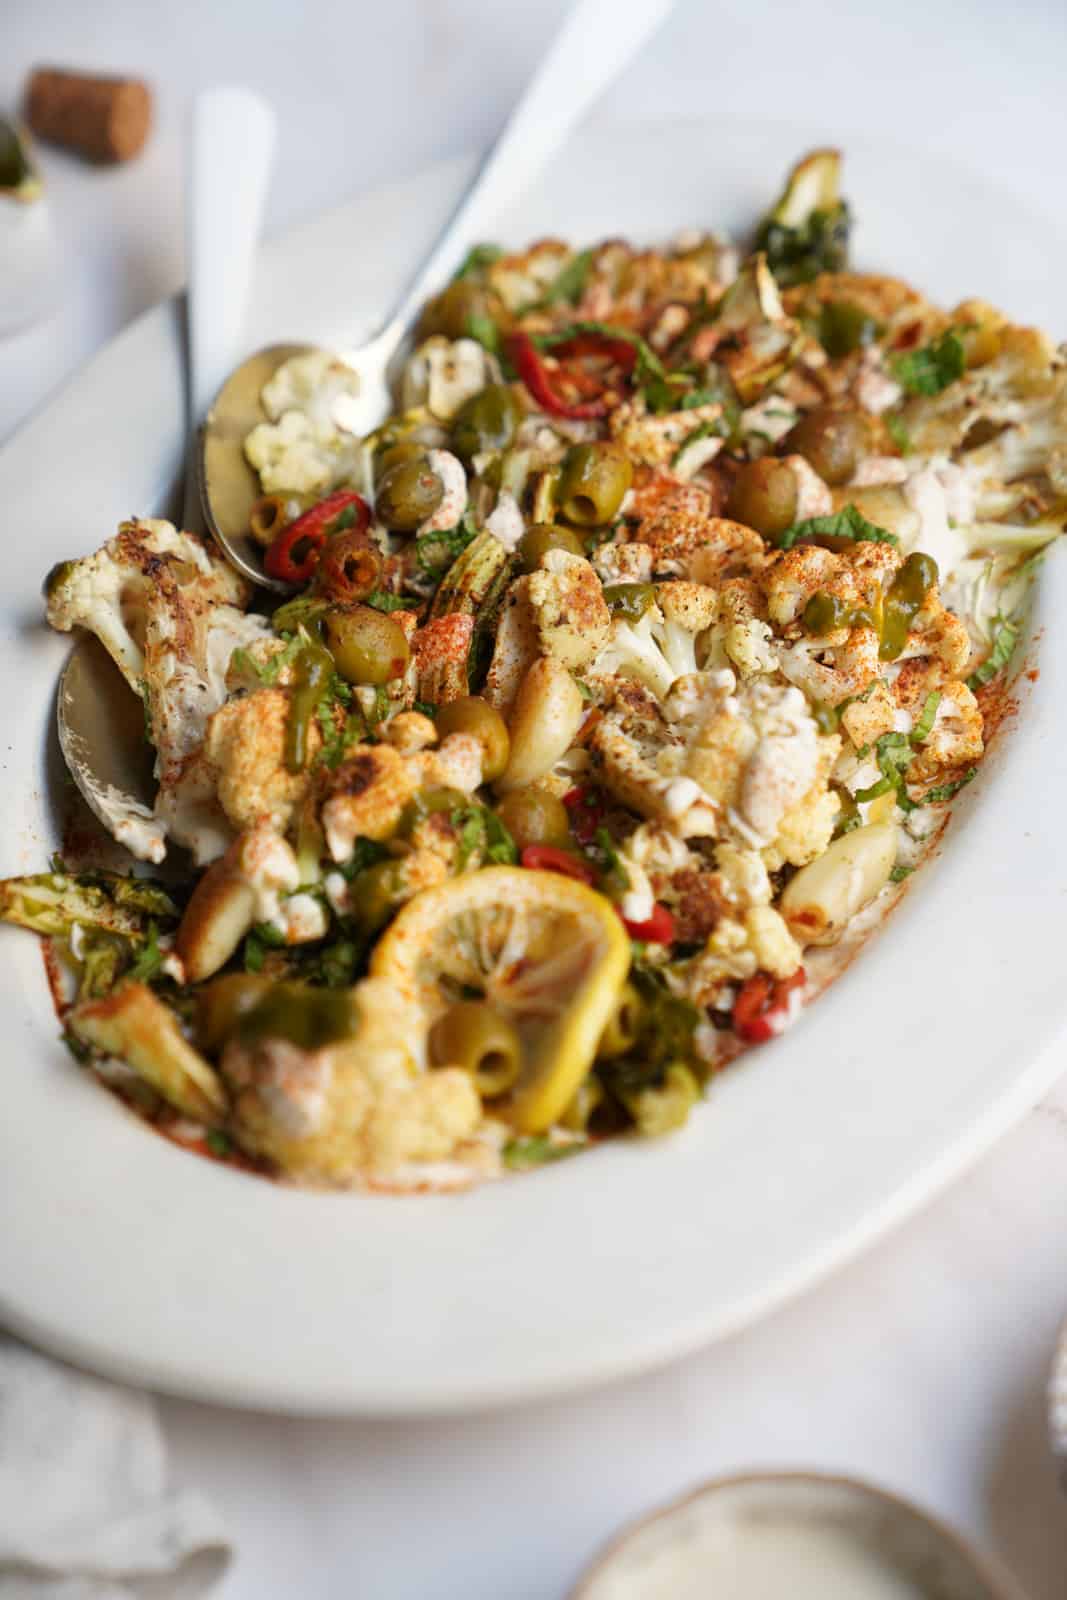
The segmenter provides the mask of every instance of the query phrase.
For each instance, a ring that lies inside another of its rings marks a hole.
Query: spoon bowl
[[[220,389],[200,430],[196,464],[201,505],[207,527],[232,565],[256,585],[288,593],[289,586],[264,572],[263,551],[249,533],[251,511],[261,492],[257,475],[244,456],[244,440],[254,427],[267,420],[260,398],[262,390],[282,364],[293,357],[313,353],[314,346],[281,343],[260,350],[237,367]]]

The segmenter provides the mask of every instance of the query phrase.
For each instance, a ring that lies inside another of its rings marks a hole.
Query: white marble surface
[[[598,1542],[626,1518],[709,1474],[763,1464],[848,1470],[871,1476],[936,1508],[1001,1553],[1034,1600],[1062,1600],[1067,1590],[1067,1505],[1058,1500],[1045,1439],[1043,1388],[1056,1327],[1067,1306],[1067,1082],[967,1178],[865,1258],[752,1331],[660,1374],[538,1411],[427,1425],[292,1422],[165,1402],[177,1477],[208,1489],[226,1513],[241,1552],[219,1600],[301,1600],[559,1596]],[[126,170],[93,172],[50,152],[45,158],[63,253],[64,298],[53,320],[0,344],[0,438],[94,348],[181,281],[181,126],[190,93],[211,82],[239,78],[268,93],[281,114],[281,149],[268,223],[278,229],[378,181],[487,138],[563,8],[561,0],[421,0],[189,1],[180,8],[133,0],[5,0],[0,103],[13,104],[26,69],[41,60],[144,72],[158,85],[159,125],[143,160]],[[990,171],[1048,210],[1062,205],[1067,17],[1061,0],[969,0],[872,0],[820,9],[755,0],[685,0],[643,61],[605,99],[597,115],[619,118],[755,110],[846,142],[850,130],[899,135]]]

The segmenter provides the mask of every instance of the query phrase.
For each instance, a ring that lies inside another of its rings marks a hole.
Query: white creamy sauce
[[[711,1600],[712,1595],[727,1600],[933,1600],[933,1592],[904,1574],[890,1556],[878,1553],[858,1532],[837,1523],[779,1518],[706,1522],[693,1518],[681,1523],[675,1536],[643,1551],[617,1558],[615,1570],[603,1573],[591,1589],[590,1600]]]

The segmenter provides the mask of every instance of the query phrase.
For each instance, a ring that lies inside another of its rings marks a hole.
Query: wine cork
[[[152,110],[152,93],[143,81],[131,78],[95,76],[49,68],[39,68],[33,71],[27,86],[24,110],[25,120],[37,136],[75,151],[97,163],[114,163],[129,160],[140,152],[149,132]]]

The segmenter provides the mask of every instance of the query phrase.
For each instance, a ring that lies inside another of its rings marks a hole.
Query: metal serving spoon
[[[187,186],[186,238],[189,274],[187,301],[188,417],[190,440],[213,394],[238,355],[249,282],[273,158],[276,119],[264,100],[244,88],[223,87],[200,94],[193,106]],[[150,748],[145,741],[143,709],[116,666],[92,634],[82,633],[74,644],[59,682],[57,701],[58,738],[64,759],[87,804],[109,832],[116,832],[116,818],[143,817],[152,810],[155,793]],[[184,527],[202,529],[194,450],[190,450],[186,477]]]
[[[587,109],[655,31],[674,3],[670,0],[577,0],[539,67],[422,264],[380,330],[361,347],[342,356],[359,374],[360,390],[346,424],[354,434],[368,433],[390,410],[388,370],[424,300],[446,282],[471,246],[487,238],[503,206],[525,188],[564,143]],[[259,585],[285,591],[287,586],[265,575],[261,551],[248,534],[250,511],[259,492],[256,476],[243,457],[243,441],[253,427],[266,419],[259,402],[261,390],[282,362],[315,347],[286,344],[260,350],[232,373],[217,395],[201,432],[198,459],[202,509],[208,526],[234,567]]]

